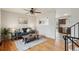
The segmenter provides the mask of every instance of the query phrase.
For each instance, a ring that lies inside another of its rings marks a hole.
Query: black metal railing
[[[74,28],[74,31],[73,32],[75,33],[73,34],[74,36],[71,35],[72,32],[70,33],[70,35],[67,34],[66,36],[63,36],[65,42],[65,51],[68,51],[69,49],[68,45],[69,45],[69,40],[72,44],[71,46],[72,46],[72,51],[74,51],[75,46],[79,47],[79,43],[75,42],[75,38],[76,40],[79,40],[79,22],[76,23],[76,24],[73,25],[70,27],[70,31],[71,29]],[[76,29],[76,25],[78,25],[78,33],[76,31],[75,29]],[[75,34],[78,34],[78,37],[77,38]],[[74,45],[76,45],[74,46]]]
[[[76,43],[74,39],[79,39],[79,38],[67,36],[63,36],[65,41],[65,51],[68,51],[69,49],[68,45],[70,41],[72,43],[71,47],[72,45],[72,51],[74,51],[74,48],[76,46],[79,47],[79,44],[77,42]],[[75,46],[74,46],[74,45],[75,45]]]
[[[70,27],[71,31],[72,29],[73,27],[74,29],[73,28],[74,32],[74,36],[72,37],[75,37],[76,32],[75,28],[76,30],[76,25],[78,25],[78,31],[79,29],[79,22],[77,22],[77,23],[71,26]],[[79,37],[79,30],[78,32],[78,39]],[[71,33],[72,33],[73,32],[71,32]],[[71,37],[71,34],[70,35]]]

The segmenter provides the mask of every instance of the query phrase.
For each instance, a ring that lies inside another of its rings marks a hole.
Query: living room
[[[56,22],[55,17],[55,10],[54,9],[50,9],[46,8],[46,11],[43,7],[43,9],[40,8],[35,10],[42,13],[29,14],[31,13],[29,13],[30,9],[33,9],[31,8],[18,8],[20,9],[16,8],[8,8],[10,9],[6,8],[2,8],[4,9],[1,9],[1,27],[5,28],[9,28],[11,31],[12,32],[16,31],[14,30],[21,31],[22,31],[22,28],[30,28],[38,30],[41,35],[42,33],[42,35],[50,37],[55,39],[55,20]],[[45,24],[42,23],[45,22]],[[27,10],[29,11],[26,11]],[[22,21],[23,20],[25,21]],[[22,23],[23,22],[25,23]]]
[[[39,50],[44,51],[42,50],[47,51],[64,51],[65,47],[63,46],[65,45],[64,42],[63,35],[66,35],[64,34],[66,33],[62,34],[61,30],[59,30],[59,19],[66,19],[66,21],[64,20],[66,22],[60,24],[65,24],[61,26],[66,28],[63,29],[65,29],[73,25],[79,21],[78,18],[79,18],[78,13],[79,15],[79,9],[72,8],[74,9],[68,8],[2,8],[0,9],[1,15],[0,14],[1,20],[1,24],[0,22],[1,31],[3,28],[3,32],[7,30],[9,32],[9,29],[11,33],[10,33],[12,35],[9,35],[9,33],[8,32],[8,35],[7,39],[12,39],[13,41],[16,40],[17,42],[11,44],[16,45],[12,47],[11,48],[12,52],[14,50],[18,51],[18,50],[22,51],[20,50],[24,51],[29,49],[30,50],[35,51],[33,50],[37,51],[41,51]],[[5,39],[6,41],[6,35],[5,37],[4,33],[0,33],[3,34],[1,38],[1,40],[5,41],[3,40]],[[9,49],[5,48],[3,49],[1,50],[9,50]],[[78,32],[77,30],[75,36],[79,36],[77,35],[76,34],[78,34]],[[38,45],[42,47],[38,48]],[[72,37],[74,34],[75,33],[72,33]],[[26,33],[26,29],[27,31],[29,33]],[[2,48],[1,46],[0,48]],[[17,46],[17,50],[16,48]],[[40,40],[37,40],[38,39]],[[43,40],[44,39],[46,40]],[[9,47],[7,46],[9,48],[10,46]],[[55,47],[52,47],[53,46]],[[32,48],[33,47],[35,48]]]

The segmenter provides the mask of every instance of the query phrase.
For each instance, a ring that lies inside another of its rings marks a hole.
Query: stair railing
[[[79,47],[79,44],[75,42],[75,40],[73,39],[75,39],[79,40],[79,22],[77,22],[77,23],[71,26],[70,29],[71,30],[73,26],[74,30],[74,35],[73,33],[74,36],[71,36],[71,32],[69,36],[68,35],[68,34],[64,36],[63,36],[65,43],[65,51],[68,51],[69,49],[68,45],[70,40],[71,44],[72,43],[71,47],[72,45],[72,51],[74,51],[74,45],[78,47]],[[78,26],[78,37],[75,36],[76,33],[76,31],[75,30],[77,24]]]

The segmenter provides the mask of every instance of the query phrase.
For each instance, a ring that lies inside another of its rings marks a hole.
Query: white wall
[[[2,27],[14,28],[18,28],[20,25],[18,25],[18,20],[21,15],[19,14],[13,13],[11,12],[1,11],[1,21]]]
[[[0,10],[0,40],[1,38],[1,8]]]
[[[1,8],[0,10],[0,29],[1,27]]]
[[[74,25],[75,23],[79,22],[79,8],[75,9],[71,9],[71,13],[70,22],[70,26]],[[78,31],[79,33],[78,26],[79,25],[76,25],[75,28],[75,37],[78,37]],[[71,36],[74,36],[74,27],[73,27],[71,32]]]
[[[16,14],[4,11],[1,11],[1,19],[2,27],[7,27],[12,28],[10,27],[15,27],[15,24],[17,27],[17,22],[18,24],[17,19],[18,16]]]
[[[29,26],[34,26],[35,24],[39,32],[47,36],[55,39],[55,33],[56,25],[55,14],[55,10],[51,10],[53,11],[49,13],[50,12],[46,13],[45,13],[40,16],[39,15],[34,17],[35,16],[27,16],[27,17],[29,21],[28,25],[19,25],[18,22],[18,17],[21,16],[22,16],[22,15],[10,12],[2,11],[1,13],[2,17],[1,15],[2,19],[1,18],[2,21],[1,22],[3,27],[16,28],[21,28]],[[46,17],[48,17],[49,21],[49,24],[47,25],[37,25],[37,20],[41,19],[42,17],[42,19]]]
[[[68,18],[69,21],[67,21],[67,26],[70,26],[76,23],[76,22],[78,22],[79,20],[78,18],[79,18],[79,9],[77,8],[77,9],[74,8],[74,9],[71,9],[71,8],[57,8],[56,10],[55,9],[52,9],[50,10],[51,12],[43,13],[44,14],[38,15],[35,17],[34,16],[27,16],[28,19],[29,19],[29,24],[28,25],[20,25],[18,24],[18,17],[23,16],[24,15],[16,14],[16,13],[12,13],[12,12],[6,12],[6,11],[3,11],[1,13],[2,16],[1,16],[1,22],[3,27],[11,27],[11,28],[14,27],[14,28],[23,28],[23,27],[32,26],[36,25],[37,28],[40,32],[41,33],[47,36],[54,38],[58,35],[58,36],[62,36],[61,34],[56,34],[57,31],[56,31],[56,24],[57,22],[56,21],[58,21],[58,19],[56,19],[57,17],[63,16],[64,14],[69,14],[69,17]],[[36,24],[37,20],[41,19],[42,18],[42,19],[46,17],[48,17],[49,20],[49,24],[48,25],[38,25]],[[76,35],[78,33],[78,30],[76,31]],[[60,39],[62,39],[61,37]],[[52,11],[51,10],[52,10]],[[46,12],[46,11],[45,11]],[[72,34],[73,35],[73,34]],[[56,38],[57,39],[57,38]]]
[[[39,19],[43,18],[48,17],[49,21],[48,19],[49,24],[47,25],[38,25],[37,29],[42,33],[47,36],[55,39],[56,31],[56,23],[55,14],[56,16],[55,12],[57,11],[53,10],[51,11],[53,12],[45,14],[38,17],[38,19]]]
[[[56,11],[56,18],[59,17],[63,16],[67,14],[69,15],[67,19],[68,19],[67,22],[67,27],[69,27],[78,22],[79,22],[79,8],[57,8]],[[75,36],[78,37],[78,27],[77,25],[75,31],[76,29],[75,33]],[[60,37],[63,36],[61,34],[57,34],[58,38],[57,36],[57,39],[64,39]],[[72,28],[71,35],[74,36],[74,28]],[[57,20],[58,22],[58,19]],[[57,32],[57,31],[56,30],[56,32]]]
[[[65,16],[65,14],[69,14],[70,15],[71,14],[70,10],[72,9],[68,8],[56,8],[56,25],[57,23],[56,28],[57,26],[56,31],[56,39],[61,40],[63,40],[63,34],[59,33],[58,30],[58,19],[61,17]],[[69,26],[69,18],[67,18],[67,23],[66,21],[67,25],[66,23],[65,27]]]
[[[71,22],[66,25],[70,24],[68,25],[71,26],[79,21],[79,8],[57,8],[56,11],[56,17],[66,16],[64,15],[68,14],[69,15],[68,20],[71,20],[69,21]]]

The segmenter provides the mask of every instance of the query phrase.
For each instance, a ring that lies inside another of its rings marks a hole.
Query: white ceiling
[[[75,15],[79,17],[79,8],[36,8],[36,11],[38,11],[42,13],[42,14],[51,13],[55,13],[56,11],[56,18],[66,15],[67,17],[67,15],[72,16],[70,15]],[[12,12],[21,14],[25,14],[30,12],[29,11],[25,11],[24,9],[29,10],[32,8],[3,8],[1,9],[5,11]]]
[[[23,14],[28,12],[26,11],[25,11],[21,8],[2,8],[2,10],[10,12],[18,13]]]
[[[56,8],[56,18],[63,16],[70,16],[79,17],[79,8]]]
[[[28,13],[28,11],[26,11],[23,9],[30,10],[30,8],[2,8],[2,10],[10,12],[18,13],[23,14]],[[36,11],[38,11],[42,13],[46,13],[51,12],[56,9],[52,8],[36,8]]]

